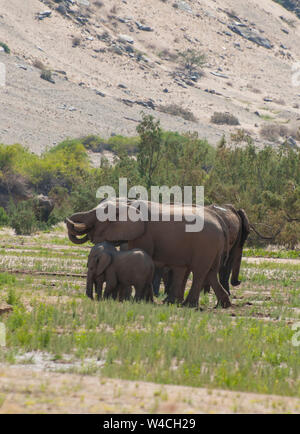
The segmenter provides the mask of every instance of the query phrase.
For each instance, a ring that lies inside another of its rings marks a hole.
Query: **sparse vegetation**
[[[46,70],[46,68],[42,61],[41,61],[37,59],[35,61],[34,59],[33,66],[36,67],[38,69],[40,69],[42,71]]]
[[[195,71],[199,69],[203,68],[206,62],[206,55],[202,53],[201,53],[194,49],[188,49],[187,51],[181,52],[178,53],[178,57],[183,68],[191,72]]]
[[[159,111],[170,114],[176,116],[182,117],[183,119],[188,120],[194,122],[198,121],[197,120],[193,113],[188,109],[184,109],[184,108],[176,104],[170,104],[168,105],[164,105],[166,106],[160,105],[158,108]]]
[[[79,37],[74,37],[72,40],[72,46],[75,47],[79,46],[81,43],[81,38]]]
[[[178,58],[178,54],[170,51],[169,49],[162,49],[158,54],[159,57],[164,60],[175,62]]]
[[[275,142],[281,137],[282,138],[288,136],[288,129],[285,125],[273,124],[265,124],[261,127],[260,134],[263,139]]]
[[[52,72],[49,70],[43,70],[40,76],[42,79],[47,81],[53,84],[55,84],[55,82],[52,76]]]
[[[252,144],[253,142],[253,140],[251,136],[248,132],[243,129],[238,129],[233,133],[231,133],[231,141],[234,143],[243,143]]]
[[[0,235],[0,241],[5,240],[6,250],[0,250],[0,269],[16,268],[30,274],[18,274],[0,273],[0,302],[4,301],[14,307],[13,312],[1,318],[7,329],[7,348],[0,353],[0,362],[19,364],[26,360],[27,368],[36,367],[35,353],[54,363],[65,363],[64,372],[79,372],[89,376],[101,373],[101,378],[107,377],[156,382],[162,384],[174,384],[299,397],[299,377],[298,348],[290,344],[294,333],[290,325],[298,320],[300,274],[297,264],[289,263],[285,264],[263,260],[257,264],[243,260],[241,272],[242,286],[234,289],[234,307],[228,310],[214,309],[214,294],[202,295],[200,301],[202,311],[161,304],[103,301],[98,304],[85,298],[85,278],[79,278],[80,273],[85,272],[88,248],[72,246],[72,250],[67,248],[72,244],[64,237],[58,237],[55,232],[28,239],[24,238],[22,247],[17,244],[15,236]],[[56,276],[54,280],[40,274],[43,270],[66,273],[73,270],[78,277]],[[246,256],[260,256],[273,257],[273,252],[262,250],[247,250]],[[165,392],[155,391],[155,398],[167,399]],[[31,274],[34,263],[36,275]],[[296,252],[286,252],[287,256]]]
[[[211,122],[215,124],[224,125],[224,124],[229,125],[239,125],[239,120],[233,115],[229,113],[225,112],[226,113],[219,112],[215,112],[211,118]]]
[[[10,49],[7,44],[0,41],[0,47],[2,47],[4,49],[5,53],[10,54]]]

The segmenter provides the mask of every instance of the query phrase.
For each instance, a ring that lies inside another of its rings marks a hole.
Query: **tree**
[[[162,132],[159,120],[155,121],[153,116],[142,113],[142,120],[138,126],[137,131],[140,137],[140,141],[138,145],[138,154],[137,159],[138,163],[139,171],[141,175],[145,180],[146,185],[148,189],[151,187],[154,173],[162,157]]]
[[[189,49],[181,53],[179,53],[180,61],[181,59],[182,66],[190,72],[196,71],[198,68],[202,68],[205,64],[206,62],[206,58],[205,54],[199,52],[193,49]]]

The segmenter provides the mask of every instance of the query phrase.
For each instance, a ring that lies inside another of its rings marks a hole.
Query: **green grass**
[[[251,318],[240,318],[233,322],[231,317],[225,313],[218,315],[174,307],[126,303],[105,302],[97,304],[84,299],[80,303],[74,300],[69,303],[50,306],[44,303],[35,303],[32,312],[26,312],[22,307],[16,308],[6,321],[8,332],[8,348],[14,348],[25,352],[41,350],[56,354],[72,354],[77,358],[85,358],[91,356],[106,360],[101,374],[113,377],[136,380],[152,381],[167,384],[180,384],[203,387],[208,386],[229,389],[296,396],[300,396],[299,367],[299,350],[291,346],[292,330],[288,325],[261,322]]]
[[[228,310],[214,309],[216,301],[214,294],[201,295],[200,304],[201,310],[197,310],[160,304],[162,297],[154,304],[106,301],[96,303],[85,297],[85,279],[77,277],[30,275],[0,273],[0,303],[5,302],[13,306],[13,312],[1,317],[7,328],[7,346],[0,354],[0,362],[19,364],[21,354],[38,351],[51,355],[51,360],[62,362],[70,359],[76,363],[73,367],[59,368],[59,372],[78,372],[85,375],[99,375],[134,380],[152,381],[157,383],[185,385],[300,397],[300,381],[299,348],[291,345],[293,333],[292,324],[300,320],[300,266],[296,263],[280,263],[264,261],[257,264],[243,261],[241,271],[242,286],[232,289],[233,308]],[[75,246],[71,249],[65,248],[69,241],[52,233],[33,238],[0,236],[1,245],[7,243],[9,249],[0,249],[0,267],[9,267],[26,271],[33,270],[85,273],[88,249]],[[282,258],[294,258],[294,251],[269,252],[261,249],[247,249],[244,256],[256,256],[271,257],[275,254]],[[101,366],[89,361],[91,359],[104,362]],[[28,365],[34,360],[27,360]]]
[[[272,258],[293,259],[300,259],[300,251],[298,250],[281,250],[271,251],[260,248],[248,248],[244,250],[243,255],[245,257],[261,257]]]

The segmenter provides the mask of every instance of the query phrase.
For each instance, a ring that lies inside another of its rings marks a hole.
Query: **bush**
[[[189,71],[193,71],[198,69],[196,68],[201,68],[205,65],[206,61],[206,57],[205,54],[199,52],[193,49],[189,49],[185,51],[178,53],[178,56],[180,60],[183,67]]]
[[[75,47],[79,46],[81,42],[81,39],[78,37],[74,37],[72,41],[72,46]]]
[[[3,207],[0,207],[0,226],[4,226],[8,225],[9,221],[9,219]]]
[[[0,42],[0,47],[4,47],[3,48],[5,52],[5,53],[10,54],[10,49],[6,43]]]
[[[225,112],[226,113],[219,112],[215,112],[211,118],[211,123],[222,125],[224,124],[231,125],[238,125],[240,124],[238,119],[233,115]]]
[[[34,59],[33,66],[36,68],[41,70],[42,71],[46,70],[46,68],[44,64],[40,60],[36,59],[35,61]]]
[[[15,231],[17,235],[30,235],[38,229],[38,223],[35,215],[34,208],[34,200],[29,200],[27,201],[22,201],[16,204],[11,201],[9,208],[9,217],[10,225]]]
[[[162,112],[167,113],[171,115],[178,116],[184,119],[189,121],[196,122],[197,120],[193,113],[188,109],[184,109],[184,108],[178,105],[174,104],[170,104],[170,105],[163,106],[163,105],[158,106],[158,110]]]
[[[285,137],[289,135],[289,131],[287,127],[285,125],[271,124],[264,124],[261,128],[260,133],[261,137],[265,139],[273,142],[277,141],[280,137]]]
[[[253,140],[250,134],[246,131],[243,129],[238,129],[233,133],[231,135],[231,141],[235,143],[245,143],[252,144],[253,142]]]
[[[52,72],[49,70],[43,70],[40,76],[43,79],[53,84],[55,84],[55,82],[53,78],[52,77]]]

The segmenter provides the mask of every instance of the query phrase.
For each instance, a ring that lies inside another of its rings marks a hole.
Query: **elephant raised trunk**
[[[83,244],[90,239],[88,235],[92,228],[90,224],[89,214],[92,214],[91,211],[88,213],[77,213],[72,216],[72,219],[66,218],[65,222],[68,230],[68,236],[71,241],[76,244]],[[80,238],[79,237],[84,235],[84,237]]]

